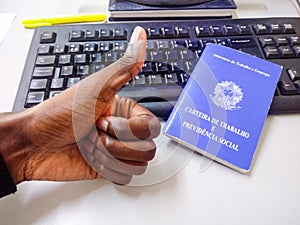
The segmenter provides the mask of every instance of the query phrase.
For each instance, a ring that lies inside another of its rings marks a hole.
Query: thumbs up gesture
[[[153,139],[160,134],[160,122],[153,114],[132,100],[117,95],[118,90],[138,74],[144,62],[146,47],[146,35],[144,29],[140,27],[136,27],[133,33],[125,55],[113,64],[91,75],[60,94],[32,108],[13,115],[16,126],[21,127],[16,134],[23,140],[13,148],[15,157],[9,157],[3,152],[3,156],[16,184],[28,180],[41,180],[64,181],[104,178],[118,184],[128,184],[134,175],[140,175],[146,170],[148,163],[155,155],[156,147]]]

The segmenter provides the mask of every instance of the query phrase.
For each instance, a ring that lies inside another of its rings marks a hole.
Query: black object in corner
[[[3,160],[0,155],[0,198],[5,196],[16,192],[17,190],[15,183],[14,183],[10,174]]]

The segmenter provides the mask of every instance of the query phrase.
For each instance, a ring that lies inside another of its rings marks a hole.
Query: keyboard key
[[[184,66],[183,61],[179,61],[177,62],[172,62],[170,63],[171,67],[170,71],[172,72],[179,73],[183,71],[184,71]]]
[[[46,89],[47,83],[47,79],[32,79],[30,85],[30,89],[33,90]]]
[[[298,93],[299,95],[300,93],[300,80],[298,80],[294,82],[295,86],[297,87]]]
[[[300,57],[300,46],[295,46],[292,48],[294,52],[296,57]]]
[[[251,35],[252,33],[251,29],[249,25],[237,25],[239,34],[242,35]]]
[[[178,81],[180,85],[184,86],[187,82],[189,78],[189,75],[188,74],[183,72],[184,73],[180,73],[178,77]]]
[[[177,85],[178,81],[177,75],[176,73],[172,73],[170,74],[165,74],[164,76],[164,80],[165,84],[169,86],[172,85]]]
[[[99,45],[99,49],[97,49],[101,52],[105,52],[111,50],[110,47],[111,49],[111,44],[108,42],[100,42]]]
[[[257,34],[270,34],[271,32],[271,31],[270,27],[266,24],[256,24],[253,26],[256,33]]]
[[[54,54],[58,54],[65,53],[66,47],[66,45],[62,44],[56,44],[54,47],[53,52]]]
[[[88,73],[92,74],[104,68],[105,68],[105,64],[99,63],[92,63],[90,66],[90,72]]]
[[[177,41],[173,41],[173,47],[174,49],[178,49],[187,48],[187,42],[184,40],[175,40]]]
[[[153,28],[148,28],[147,31],[147,37],[150,39],[155,38],[159,38],[160,36],[160,32],[159,28],[155,27],[151,27]]]
[[[176,27],[175,29],[177,33],[177,36],[183,38],[189,38],[190,36],[190,32],[188,28],[186,27]]]
[[[81,50],[81,45],[79,44],[70,44],[69,47],[68,52],[71,53],[79,53]]]
[[[122,42],[114,42],[113,45],[113,49],[111,50],[116,51],[124,51],[125,52],[127,45],[126,43]]]
[[[49,77],[53,76],[54,67],[35,67],[33,73],[33,77]]]
[[[95,52],[96,50],[96,44],[94,43],[85,43],[83,47],[83,52],[88,53]]]
[[[60,55],[59,57],[59,61],[57,62],[61,65],[64,65],[72,63],[71,62],[71,55]]]
[[[222,45],[230,47],[232,47],[230,41],[230,39],[226,38],[217,38],[216,41],[216,43]]]
[[[283,26],[283,31],[284,33],[288,33],[291,34],[296,33],[296,31],[293,25],[289,23],[284,23]]]
[[[117,52],[106,52],[108,53],[104,53],[104,56],[105,62],[110,63],[117,61],[118,57],[118,56]]]
[[[57,78],[61,75],[60,74],[61,68],[60,67],[56,67],[54,71],[54,76],[52,77]]]
[[[53,56],[49,55],[51,56],[38,56],[36,60],[36,63],[34,64],[39,65],[54,65],[56,57],[57,56]]]
[[[88,75],[89,73],[89,65],[79,65],[81,66],[77,66],[77,75]]]
[[[45,31],[47,32],[43,32],[40,37],[40,42],[41,44],[46,43],[54,43],[56,40],[56,33],[54,32],[48,31],[50,32]]]
[[[224,35],[224,30],[223,32],[222,26],[211,26],[209,27],[210,33],[212,36],[220,36]]]
[[[84,34],[82,30],[74,30],[70,32],[69,37],[69,41],[72,42],[83,41],[84,39]]]
[[[238,31],[237,27],[234,25],[225,25],[224,27],[223,25],[224,34],[227,35],[238,35],[239,32]]]
[[[199,58],[201,56],[203,49],[203,48],[200,49],[195,51],[196,56]]]
[[[288,69],[287,71],[289,76],[292,81],[300,80],[300,71],[295,69]]]
[[[76,77],[72,78],[68,78],[67,85],[68,88],[73,86],[80,81],[80,78],[79,77]]]
[[[49,95],[49,99],[50,98],[54,97],[62,92],[63,91],[50,91]]]
[[[74,56],[74,63],[79,64],[85,64],[87,61],[87,55],[85,54],[78,54]]]
[[[188,73],[186,74],[191,74],[196,64],[196,60],[189,60],[191,61],[186,61],[184,64],[184,72]]]
[[[278,34],[283,33],[283,26],[282,28],[281,24],[270,24],[271,33],[274,34]]]
[[[101,62],[102,58],[102,54],[100,53],[94,53],[90,55],[90,62],[92,63],[97,62]]]
[[[197,37],[202,37],[209,36],[209,31],[208,27],[204,26],[197,26],[196,25],[195,30]]]
[[[108,40],[112,38],[112,31],[109,29],[100,29],[99,34],[99,39],[102,40]]]
[[[152,62],[148,62],[146,61],[143,65],[141,72],[142,73],[146,74],[153,73],[153,66]]]
[[[259,41],[262,47],[271,46],[275,46],[273,39],[274,38],[269,37],[265,37],[263,38],[259,38]]]
[[[256,46],[256,43],[254,39],[252,38],[248,38],[244,37],[246,38],[231,38],[229,39],[230,43],[233,48],[243,48]]]
[[[56,78],[52,79],[52,80],[50,88],[53,89],[61,89],[63,88],[63,84],[64,80],[63,78]]]
[[[161,86],[162,84],[162,79],[161,75],[157,74],[153,75],[149,75],[148,78],[149,82],[149,86]]]
[[[161,29],[162,37],[165,38],[171,38],[176,36],[176,35],[175,31],[173,27],[164,27],[162,28]]]
[[[99,35],[97,30],[86,30],[84,33],[84,39],[85,41],[89,41],[98,40],[98,37]]]
[[[288,46],[281,46],[283,47],[279,47],[278,50],[280,53],[281,58],[291,58],[295,57],[295,55],[291,48]]]
[[[157,61],[159,62],[164,61],[164,56],[163,52],[159,51],[154,51],[150,53],[150,56],[151,60],[149,61]]]
[[[179,58],[179,52],[175,50],[171,51],[167,51],[165,52],[166,60],[169,61],[177,61],[179,60],[178,56]]]
[[[277,47],[285,45],[289,45],[289,42],[287,38],[285,37],[274,37],[274,42]]]
[[[162,40],[163,41],[158,41],[157,44],[158,50],[165,50],[170,49],[170,44],[172,44],[168,41]]]
[[[38,54],[42,55],[43,54],[50,54],[51,52],[51,45],[40,45],[38,49]]]
[[[197,57],[197,56],[193,51],[187,50],[182,50],[180,53],[181,59],[189,60],[192,59],[196,59]]]
[[[61,76],[68,76],[73,74],[73,66],[63,66],[61,70]]]
[[[148,51],[153,50],[157,50],[157,46],[156,41],[150,41],[148,40],[146,44],[146,48]]]
[[[268,47],[264,48],[264,51],[266,58],[270,59],[279,58],[280,58],[280,54],[277,49],[276,47]]]
[[[119,40],[126,40],[127,36],[127,30],[122,28],[115,28],[113,31],[113,33],[114,39]]]
[[[290,45],[292,46],[296,45],[300,45],[300,37],[298,36],[294,36],[290,37]]]
[[[187,48],[191,50],[198,50],[199,48],[199,41],[197,40],[189,40],[187,43]]]
[[[203,46],[204,46],[209,43],[214,43],[215,44],[216,43],[216,39],[208,38],[204,38],[206,39],[201,39],[202,45]]]
[[[168,73],[169,71],[169,65],[165,63],[161,62],[158,62],[154,64],[155,70],[155,72],[160,73]]]
[[[298,92],[294,84],[293,83],[293,82],[285,80],[283,80],[279,82],[279,87],[282,94],[283,95],[294,95],[298,93]]]
[[[41,91],[42,92],[30,92],[28,93],[26,103],[29,104],[37,104],[43,102],[45,97],[45,92]]]
[[[145,87],[143,86],[147,86],[146,79],[145,80],[145,75],[141,74],[136,76],[135,76],[134,80],[133,85],[137,87],[140,86]]]

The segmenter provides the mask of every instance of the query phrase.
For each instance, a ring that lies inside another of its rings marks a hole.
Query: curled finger
[[[132,178],[132,175],[130,175],[124,174],[108,168],[109,167],[106,167],[98,161],[95,161],[94,164],[94,166],[97,172],[103,177],[108,180],[118,184],[124,185],[129,184]]]
[[[96,161],[108,168],[115,171],[123,174],[132,175],[140,175],[144,173],[147,167],[148,162],[139,162],[131,161],[119,160],[119,159],[108,156],[98,149],[97,148],[94,152],[93,157],[94,157],[94,161]]]
[[[99,137],[96,141],[96,147],[101,150],[106,154],[112,157],[124,160],[134,161],[141,162],[146,162],[151,160],[154,158],[156,150],[156,146],[153,140],[128,141],[121,141],[101,131],[99,131]]]

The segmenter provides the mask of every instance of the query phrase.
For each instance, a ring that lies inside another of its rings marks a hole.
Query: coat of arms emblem
[[[242,90],[238,85],[231,81],[222,81],[215,86],[214,91],[214,95],[210,95],[211,101],[217,106],[222,108],[226,110],[231,110],[229,111],[240,109],[241,107],[237,105],[241,102],[243,98],[243,94]]]

